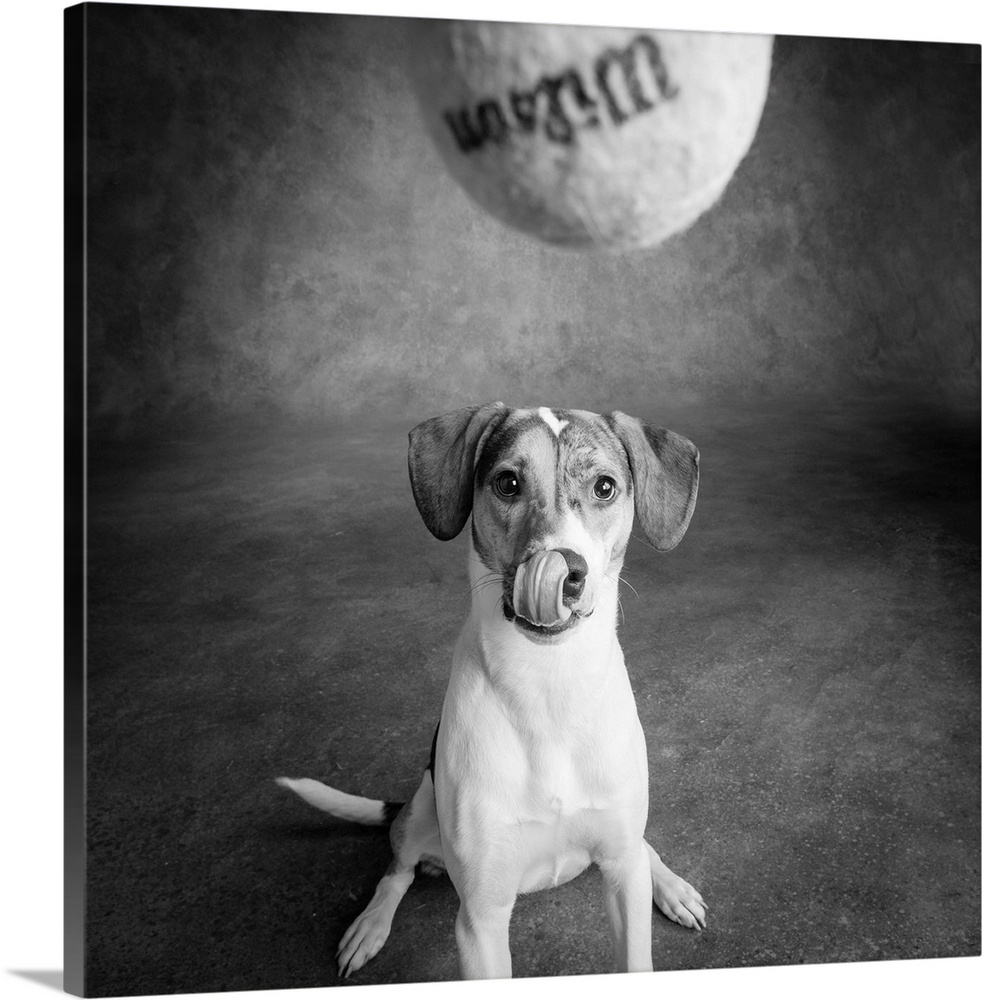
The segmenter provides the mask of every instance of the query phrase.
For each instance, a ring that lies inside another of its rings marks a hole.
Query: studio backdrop
[[[316,813],[273,782],[278,775],[309,775],[352,794],[404,802],[426,768],[468,596],[467,533],[443,543],[419,519],[406,470],[406,433],[432,416],[486,403],[624,413],[691,438],[702,454],[699,499],[686,538],[667,555],[632,541],[621,583],[620,636],[648,749],[651,842],[709,903],[705,931],[653,917],[654,970],[979,955],[979,46],[778,36],[772,41],[757,117],[730,179],[702,211],[650,245],[591,247],[557,245],[500,219],[454,176],[417,96],[420,20],[91,3],[66,11],[68,285],[69,504],[66,986],[96,996],[339,985],[334,951],[389,864],[388,836]],[[606,973],[614,964],[596,868],[572,883],[518,899],[510,924],[515,976]],[[418,877],[397,914],[387,944],[347,982],[400,983],[457,979],[456,892],[448,877]],[[514,142],[523,119],[491,101],[456,122],[471,145]],[[606,64],[590,61],[564,93],[553,131],[602,103]],[[672,65],[664,80],[642,74],[629,111],[670,101]]]

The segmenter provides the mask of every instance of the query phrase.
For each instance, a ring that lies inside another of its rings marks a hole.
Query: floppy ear
[[[697,448],[687,439],[671,431],[654,427],[633,417],[616,411],[605,417],[626,449],[634,483],[634,499],[636,516],[647,539],[658,550],[667,551],[675,547],[684,535],[692,515],[696,501],[699,477],[699,454]]]
[[[462,409],[424,421],[409,433],[409,475],[416,505],[428,529],[440,540],[449,540],[457,536],[464,527],[471,512],[475,466],[484,440],[506,415],[508,409],[501,401]]]

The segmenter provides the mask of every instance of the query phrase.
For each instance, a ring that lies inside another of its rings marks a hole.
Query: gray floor
[[[957,417],[906,403],[815,404],[800,401],[752,405],[717,404],[642,413],[690,436],[702,449],[702,486],[693,525],[679,549],[661,556],[636,543],[629,557],[621,634],[648,743],[651,772],[650,837],[670,865],[701,889],[711,906],[709,928],[698,935],[655,917],[656,970],[979,954],[979,414]],[[387,837],[319,815],[272,784],[278,773],[316,776],[352,791],[400,799],[410,793],[427,758],[466,592],[462,541],[441,544],[428,535],[412,505],[405,469],[406,421],[339,429],[233,428],[148,444],[93,447],[90,468],[88,993],[98,995],[333,985],[333,949],[388,862]],[[520,899],[511,925],[515,971],[523,976],[604,972],[611,963],[595,871],[565,887]],[[419,878],[399,911],[389,943],[353,984],[454,979],[454,891],[447,878]]]

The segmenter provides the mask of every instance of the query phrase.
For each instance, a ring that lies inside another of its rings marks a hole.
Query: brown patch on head
[[[601,475],[609,476],[630,496],[633,490],[630,468],[624,449],[607,424],[592,414],[581,411],[558,411],[568,423],[561,432],[558,439],[560,452],[559,457],[563,495],[567,502],[576,499],[584,483],[593,481]]]
[[[620,558],[626,549],[633,519],[633,501],[634,487],[629,462],[623,446],[607,424],[595,414],[576,410],[556,413],[568,422],[559,435],[560,461],[560,502],[578,516],[592,536],[608,540],[612,558]],[[616,494],[610,502],[599,502],[594,490],[603,479],[612,484]]]
[[[487,568],[512,575],[516,563],[537,537],[547,535],[556,515],[556,473],[557,449],[554,434],[532,410],[516,410],[487,438],[477,465],[475,477],[473,534],[476,550]],[[495,484],[510,473],[516,477],[520,492],[513,497],[504,496]]]

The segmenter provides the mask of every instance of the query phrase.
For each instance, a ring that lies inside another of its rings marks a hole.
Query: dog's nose
[[[583,590],[588,569],[585,559],[579,554],[569,549],[563,548],[557,550],[565,560],[569,571],[563,586],[563,597],[573,599],[579,597]]]

